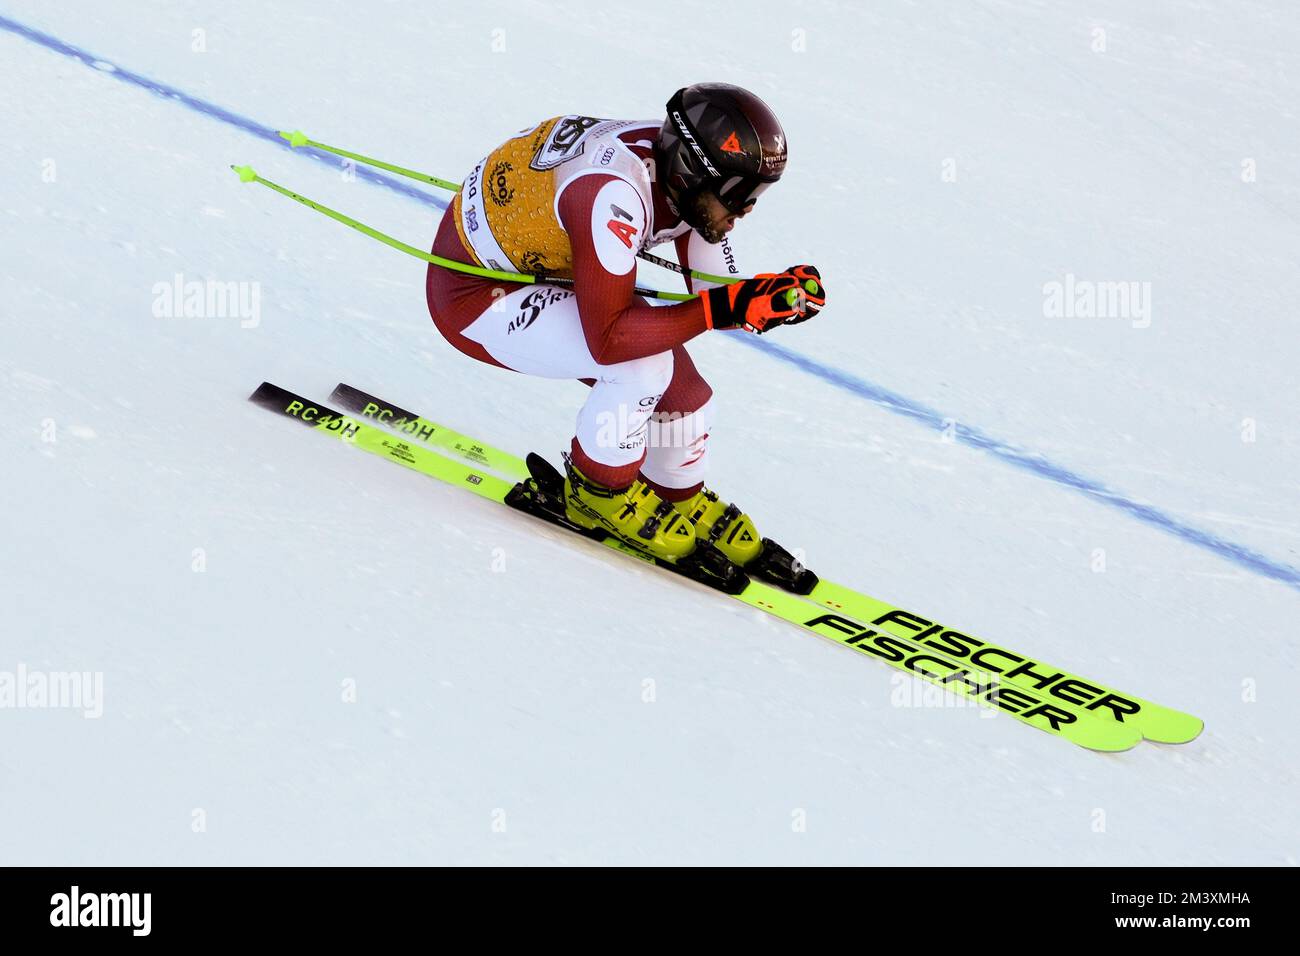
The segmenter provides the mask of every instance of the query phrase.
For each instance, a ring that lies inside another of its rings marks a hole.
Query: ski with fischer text
[[[739,592],[727,596],[886,663],[1079,745],[1099,751],[1126,751],[1144,738],[1177,744],[1193,739],[1202,727],[1199,719],[1114,690],[957,631],[832,582],[821,580],[807,596],[790,593],[760,580],[742,580]],[[359,448],[504,505],[528,482],[537,456],[524,460],[352,387],[340,384],[331,401],[351,415],[342,413],[266,382],[250,398],[257,404]],[[611,536],[598,539],[600,546],[680,574],[685,572]]]

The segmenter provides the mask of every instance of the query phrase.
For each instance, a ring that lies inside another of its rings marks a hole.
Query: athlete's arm
[[[693,269],[707,274],[740,278],[744,275],[738,268],[730,235],[725,235],[721,243],[711,244],[693,229],[674,240],[679,262],[685,269]],[[684,278],[688,292],[699,292],[716,287],[722,284],[691,278],[688,274]]]
[[[559,196],[558,218],[569,236],[574,262],[574,288],[588,349],[599,364],[609,365],[653,355],[675,348],[707,329],[703,302],[699,299],[667,307],[652,307],[634,293],[636,257],[646,230],[646,213],[638,193],[625,180],[601,173],[582,176],[570,182]]]

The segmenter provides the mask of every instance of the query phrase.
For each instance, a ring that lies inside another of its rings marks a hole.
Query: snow
[[[1295,864],[1300,857],[1295,622],[1300,556],[1300,438],[1295,427],[1300,171],[1296,115],[1300,13],[1282,0],[1237,9],[1166,2],[776,3],[721,30],[685,30],[693,5],[662,2],[653,17],[590,3],[472,5],[177,3],[100,7],[7,0],[1,16],[88,52],[84,60],[0,28],[7,93],[0,100],[0,392],[3,420],[0,670],[102,674],[102,717],[71,708],[0,709],[0,817],[0,860],[13,864],[394,863]],[[947,431],[719,333],[690,347],[720,397],[713,482],[821,572],[941,621],[1206,719],[1195,743],[1101,756],[968,706],[897,706],[914,692],[889,669],[712,595],[295,428],[244,401],[263,378],[322,400],[343,379],[505,448],[559,453],[584,387],[525,378],[470,362],[437,337],[424,308],[422,265],[231,174],[237,163],[416,244],[427,244],[441,209],[280,147],[233,120],[292,130],[454,179],[507,134],[561,112],[650,118],[677,86],[709,78],[738,82],[765,96],[785,121],[792,148],[788,175],[736,234],[742,262],[756,271],[812,260],[827,278],[831,306],[817,321],[769,337],[812,364],[851,374],[953,420]],[[961,439],[967,428],[996,438],[1258,556],[1274,575]],[[1045,317],[1045,284],[1081,281],[1150,283],[1151,319]],[[256,316],[159,317],[155,287],[178,279],[256,287]]]

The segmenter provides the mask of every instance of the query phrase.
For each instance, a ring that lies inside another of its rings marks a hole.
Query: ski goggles
[[[743,214],[775,180],[765,179],[749,176],[731,176],[720,180],[714,180],[710,188],[728,211],[737,214]]]

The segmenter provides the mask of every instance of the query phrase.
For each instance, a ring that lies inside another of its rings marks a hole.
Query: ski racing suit
[[[702,488],[713,413],[712,389],[697,371],[684,344],[708,328],[700,299],[660,306],[634,293],[637,253],[672,240],[682,265],[712,274],[740,275],[729,241],[711,245],[673,214],[654,184],[653,144],[661,122],[605,120],[571,114],[549,119],[513,137],[484,157],[474,168],[441,221],[432,250],[438,256],[488,268],[573,279],[572,290],[544,283],[513,283],[461,273],[431,264],[426,277],[427,302],[436,327],[455,348],[478,360],[529,375],[585,381],[592,388],[578,415],[570,452],[581,473],[604,486],[621,489],[640,476],[665,500],[684,501]],[[713,285],[687,278],[688,289],[698,292]]]

